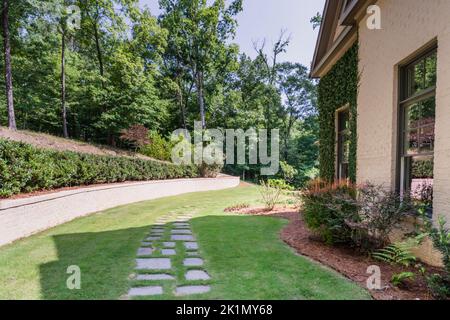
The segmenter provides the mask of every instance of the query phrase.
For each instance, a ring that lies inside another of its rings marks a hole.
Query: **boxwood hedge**
[[[141,181],[199,177],[198,168],[194,166],[180,166],[168,163],[135,158],[93,155],[73,152],[39,149],[24,143],[0,139],[0,197],[8,197],[16,194],[56,188],[103,183],[109,183],[129,181]]]

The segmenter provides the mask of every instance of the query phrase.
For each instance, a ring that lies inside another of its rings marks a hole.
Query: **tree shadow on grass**
[[[292,299],[320,300],[339,299],[366,299],[370,298],[366,291],[337,273],[296,254],[293,250],[281,240],[279,233],[289,221],[275,217],[235,215],[227,216],[209,216],[192,220],[192,227],[197,235],[201,250],[207,260],[206,267],[214,280],[214,289],[211,293],[210,299],[261,299],[265,300]]]
[[[41,298],[46,300],[53,299],[117,299],[127,292],[129,284],[128,278],[134,267],[137,248],[148,233],[152,226],[101,232],[65,234],[52,236],[59,259],[39,266],[40,270]],[[69,266],[79,266],[81,273],[81,289],[69,290],[66,283],[71,274],[67,272]]]

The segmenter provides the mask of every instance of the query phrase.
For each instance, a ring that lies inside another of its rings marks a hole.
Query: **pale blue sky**
[[[284,61],[300,62],[309,68],[313,55],[318,29],[313,31],[309,20],[318,12],[322,13],[325,0],[244,0],[244,11],[238,15],[238,21],[239,25],[236,38],[234,42],[238,43],[242,51],[254,57],[255,53],[253,47],[253,42],[266,38],[267,48],[275,41],[276,41],[282,29],[287,29],[287,34],[291,34],[291,43],[287,52],[279,58]],[[149,7],[153,14],[158,15],[158,0],[140,0],[141,4]]]

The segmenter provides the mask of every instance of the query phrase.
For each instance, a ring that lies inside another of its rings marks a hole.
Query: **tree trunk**
[[[66,86],[65,65],[65,33],[64,26],[61,33],[61,89],[61,102],[62,116],[63,134],[64,138],[68,138],[67,119],[66,98]]]
[[[4,47],[5,63],[5,84],[7,104],[8,114],[8,123],[9,129],[13,130],[17,129],[16,125],[14,109],[13,94],[12,73],[11,60],[11,52],[9,34],[8,8],[8,0],[3,0],[2,24],[3,30]]]
[[[177,87],[178,85],[177,92],[177,99],[180,107],[181,119],[181,123],[184,129],[186,129],[186,111],[184,101],[183,90],[181,86],[182,86],[181,80],[177,79]]]
[[[103,78],[104,74],[103,58],[101,50],[99,36],[97,23],[93,23],[94,33],[96,48],[98,61],[99,63],[99,68],[100,74],[102,77]],[[102,78],[102,83],[103,85],[103,80]]]
[[[284,151],[284,159],[287,163],[289,155],[288,145],[292,129],[292,128],[294,124],[294,118],[292,114],[289,117],[286,133],[286,135],[284,141],[285,148]]]
[[[196,81],[197,90],[199,109],[200,107],[200,112],[202,127],[204,129],[206,129],[205,109],[204,101],[203,84],[203,73],[200,71],[197,72]]]

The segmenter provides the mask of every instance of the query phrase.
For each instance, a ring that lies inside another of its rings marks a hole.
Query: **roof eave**
[[[315,66],[311,71],[310,76],[312,78],[320,78],[324,76],[331,69],[335,62],[339,60],[345,53],[357,40],[357,31],[356,27],[352,26],[347,26],[335,42],[331,49],[327,53]]]

